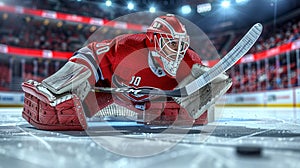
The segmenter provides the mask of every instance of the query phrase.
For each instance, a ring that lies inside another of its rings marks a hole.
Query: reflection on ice
[[[15,109],[6,108],[0,110],[0,167],[102,167],[166,167],[170,166],[175,167],[197,167],[201,166],[218,167],[250,167],[298,167],[300,155],[300,109],[296,108],[244,108],[238,107],[230,108],[226,107],[221,110],[216,121],[204,126],[195,127],[186,132],[187,128],[173,127],[168,132],[164,132],[164,127],[145,127],[141,124],[113,122],[110,125],[124,131],[120,134],[108,133],[104,129],[107,124],[91,123],[91,126],[96,125],[100,130],[95,130],[94,136],[109,141],[115,140],[117,138],[120,143],[114,144],[123,151],[129,148],[133,150],[154,149],[170,143],[175,144],[166,150],[151,156],[138,158],[124,156],[110,151],[98,143],[94,139],[84,132],[56,132],[36,130],[21,118],[21,108]],[[236,153],[236,145],[252,145],[263,147],[262,155],[254,157],[241,156]],[[186,133],[182,138],[176,138],[179,134]],[[208,135],[205,140],[200,137],[205,135]],[[130,143],[134,141],[140,143]]]

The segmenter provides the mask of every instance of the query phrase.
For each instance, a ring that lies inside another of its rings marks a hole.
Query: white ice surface
[[[146,167],[170,167],[174,168],[179,167],[211,167],[234,168],[261,167],[265,168],[272,167],[298,168],[300,163],[300,109],[294,108],[225,108],[217,111],[217,121],[208,125],[192,128],[191,133],[187,134],[188,128],[170,127],[165,130],[159,131],[162,127],[143,128],[140,124],[115,122],[109,123],[98,123],[98,127],[102,128],[108,125],[124,128],[119,130],[107,129],[93,130],[89,132],[56,132],[36,130],[27,123],[21,116],[21,108],[0,108],[0,167],[75,167],[137,167],[141,168]],[[240,145],[251,145],[263,147],[262,154],[257,156],[239,155],[236,152],[236,146]],[[135,127],[135,130],[127,131]],[[97,125],[97,122],[90,125]]]

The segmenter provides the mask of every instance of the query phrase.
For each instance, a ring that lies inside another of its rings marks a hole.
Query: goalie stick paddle
[[[259,37],[262,32],[263,26],[259,23],[257,23],[251,27],[251,28],[237,44],[216,64],[206,72],[190,83],[185,86],[184,87],[172,90],[161,90],[157,88],[144,88],[122,87],[118,88],[98,87],[93,87],[92,90],[96,92],[117,93],[127,93],[135,95],[148,95],[146,94],[155,95],[160,95],[168,97],[185,97],[190,95],[200,89],[207,84],[216,78],[216,77],[230,68],[242,57],[246,54],[255,43]]]

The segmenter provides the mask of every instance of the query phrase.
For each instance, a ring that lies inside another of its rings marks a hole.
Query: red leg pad
[[[181,125],[185,126],[192,125],[204,125],[208,123],[207,116],[207,112],[203,113],[199,118],[195,120],[189,116],[188,112],[183,108],[175,102],[164,102],[166,103],[158,102],[153,102],[152,101],[151,106],[147,107],[145,114],[143,114],[143,119],[145,124],[154,125]]]
[[[38,129],[47,130],[83,130],[87,128],[85,117],[81,103],[77,96],[73,95],[71,99],[65,101],[55,106],[55,107],[51,106],[49,102],[44,102],[45,99],[40,99],[36,96],[41,94],[33,86],[30,93],[35,93],[35,96],[26,92],[25,93],[24,106],[22,114],[23,118]]]

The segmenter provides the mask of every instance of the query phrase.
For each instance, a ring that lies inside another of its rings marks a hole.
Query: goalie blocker
[[[92,92],[90,86],[92,79],[90,69],[84,65],[68,61],[61,69],[51,76],[47,78],[40,83],[32,80],[23,83],[22,88],[25,93],[24,107],[22,115],[27,121],[38,129],[49,130],[84,130],[88,128],[86,119],[96,115],[105,116],[110,115],[115,116],[119,115],[132,118],[138,121],[147,124],[164,125],[181,124],[185,125],[187,124],[202,125],[208,123],[208,117],[207,108],[213,106],[218,97],[225,93],[232,84],[227,75],[221,74],[218,78],[189,97],[183,98],[167,98],[166,101],[154,101],[135,104],[131,102],[125,102],[118,99],[117,95],[112,95],[108,93]],[[178,88],[188,83],[209,69],[209,68],[199,65],[194,65],[192,69],[192,73],[183,81],[179,84]],[[111,108],[116,106],[115,104],[119,105],[118,108]]]

